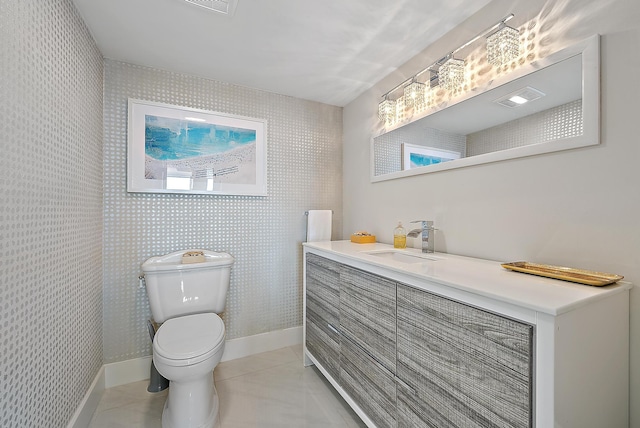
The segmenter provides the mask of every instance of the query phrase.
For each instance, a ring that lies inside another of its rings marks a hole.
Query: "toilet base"
[[[212,372],[200,379],[187,382],[180,382],[170,381],[169,388],[169,393],[164,408],[162,416],[162,428],[214,428],[217,420],[219,405],[219,399],[215,387]]]

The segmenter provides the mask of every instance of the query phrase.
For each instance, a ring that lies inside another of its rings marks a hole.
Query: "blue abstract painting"
[[[162,117],[150,115],[145,115],[145,154],[156,160],[177,160],[214,155],[231,151],[256,142],[256,131],[251,129],[235,128],[206,123],[200,123],[179,119]]]
[[[410,158],[411,168],[414,168],[424,166],[441,163],[452,159],[446,159],[441,157],[426,155],[415,153],[411,153]]]
[[[129,107],[127,172],[127,190],[131,192],[193,193],[200,194],[226,194],[256,196],[266,196],[266,124],[265,120],[141,100],[129,99]]]
[[[401,162],[402,170],[406,170],[438,164],[461,158],[460,157],[460,153],[448,150],[405,143],[401,143]]]

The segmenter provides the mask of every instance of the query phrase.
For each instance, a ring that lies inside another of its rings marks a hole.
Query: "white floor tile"
[[[303,353],[302,346],[294,346],[235,360],[220,363],[214,373],[220,401],[219,418],[217,428],[296,427],[356,428],[365,426],[348,406],[314,367],[303,367],[302,362]],[[107,389],[88,428],[123,427],[160,428],[162,411],[168,390],[153,394],[146,391],[148,381],[144,381]]]

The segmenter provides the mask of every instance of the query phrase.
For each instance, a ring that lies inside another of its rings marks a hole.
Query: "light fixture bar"
[[[465,48],[481,38],[484,37],[491,32],[499,28],[500,26],[505,24],[514,17],[514,14],[511,14],[506,17],[494,25],[463,45],[459,47],[451,53],[453,54]]]
[[[405,80],[381,96],[382,98],[386,98],[392,93],[415,79],[419,76],[428,71],[434,71],[433,67],[439,67],[443,64],[456,53],[472,44],[483,37],[499,28],[514,17],[513,12],[489,28],[480,33],[475,37],[446,55],[425,68],[421,70],[411,77]]]

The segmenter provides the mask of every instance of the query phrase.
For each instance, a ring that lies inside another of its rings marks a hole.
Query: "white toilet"
[[[163,428],[211,428],[215,426],[218,410],[218,399],[213,379],[213,371],[223,355],[225,340],[225,326],[217,313],[223,312],[229,284],[230,272],[234,259],[230,254],[201,250],[187,250],[150,258],[142,264],[151,311],[155,321],[162,324],[156,333],[153,342],[153,361],[158,372],[170,381],[169,395],[165,404],[162,419]]]

